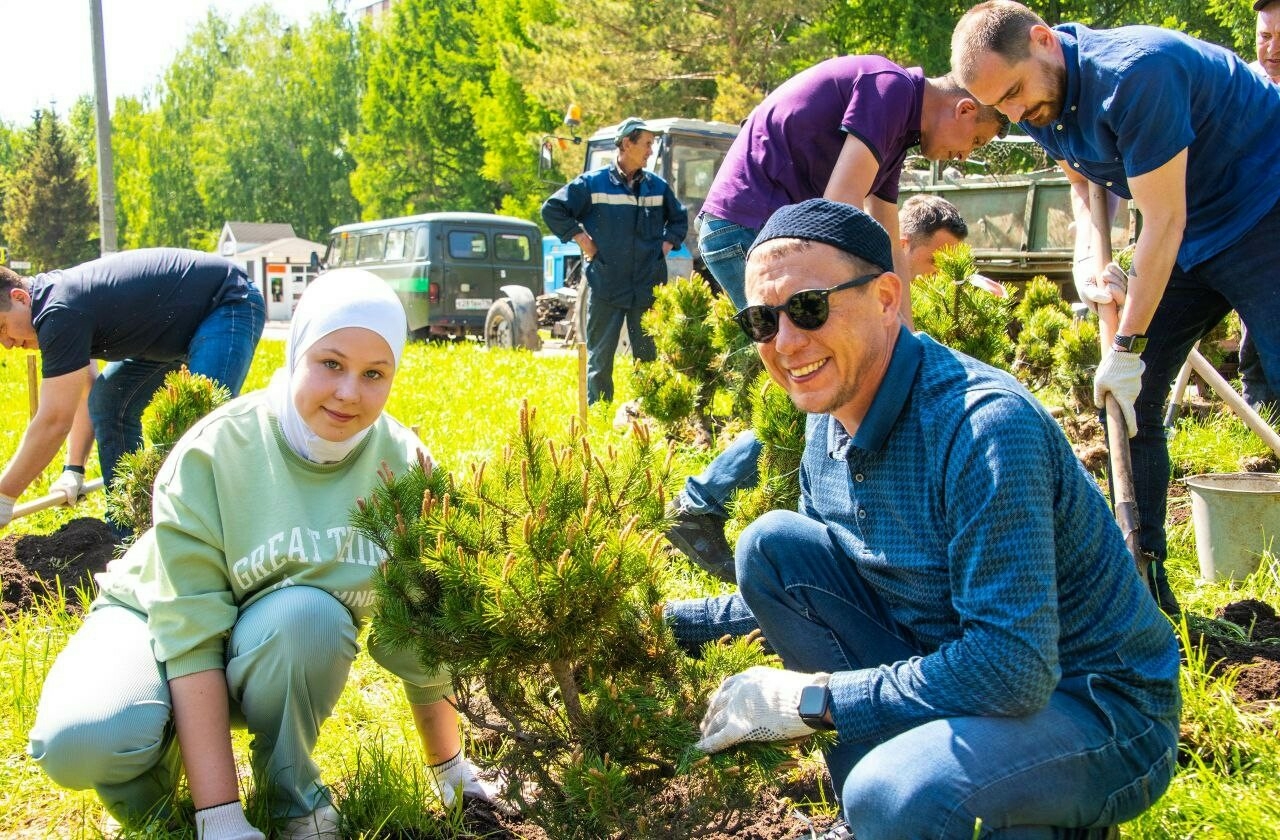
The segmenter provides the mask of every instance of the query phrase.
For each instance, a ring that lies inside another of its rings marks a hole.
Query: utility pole
[[[100,0],[89,0],[94,78],[94,95],[96,115],[97,164],[100,231],[100,250],[103,255],[116,252],[118,248],[115,209],[115,197],[109,104],[107,92],[103,20]]]

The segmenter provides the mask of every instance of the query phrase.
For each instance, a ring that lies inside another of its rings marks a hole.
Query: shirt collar
[[[888,367],[867,413],[854,436],[850,437],[842,425],[833,419],[829,425],[827,446],[829,455],[834,458],[847,457],[850,445],[869,452],[882,449],[903,411],[920,367],[923,354],[923,346],[919,338],[911,333],[905,326],[901,326]]]
[[[614,177],[618,182],[630,188],[634,188],[638,184],[646,177],[646,171],[643,167],[639,169],[629,178],[621,169],[615,156],[611,170]]]

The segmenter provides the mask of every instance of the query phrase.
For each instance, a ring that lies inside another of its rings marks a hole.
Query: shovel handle
[[[1108,393],[1105,398],[1105,408],[1107,419],[1107,442],[1115,518],[1142,578],[1146,580],[1146,565],[1138,541],[1139,522],[1134,487],[1128,429],[1123,412],[1114,396]],[[1091,182],[1089,186],[1089,200],[1091,215],[1094,253],[1098,259],[1098,271],[1112,259],[1111,216],[1107,192],[1102,186]],[[1101,351],[1104,355],[1109,351],[1118,327],[1119,309],[1113,301],[1098,306]]]
[[[40,511],[66,503],[66,496],[61,492],[53,492],[24,504],[16,506],[13,513],[14,520]],[[82,494],[86,495],[91,492],[102,489],[103,481],[100,477],[83,484]]]

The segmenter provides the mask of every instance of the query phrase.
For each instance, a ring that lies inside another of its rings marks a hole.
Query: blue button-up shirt
[[[811,415],[801,470],[801,512],[827,525],[833,539],[887,605],[905,637],[922,652],[920,657],[875,668],[841,672],[832,676],[833,714],[842,739],[879,741],[931,720],[953,716],[1019,716],[1041,709],[1062,679],[1077,676],[1121,694],[1147,715],[1176,728],[1180,706],[1177,681],[1179,659],[1173,632],[1141,581],[1100,489],[1076,458],[1061,430],[1036,399],[1010,376],[902,328],[885,379],[853,438],[829,415]]]
[[[1062,113],[1051,125],[1040,127],[1019,123],[1054,158],[1121,197],[1132,198],[1127,179],[1154,171],[1187,148],[1187,222],[1176,263],[1185,271],[1230,247],[1280,201],[1280,155],[1276,155],[1276,133],[1280,120],[1280,88],[1258,77],[1234,53],[1175,31],[1150,26],[1128,26],[1099,32],[1077,24],[1063,24],[1055,29],[1065,60],[1067,85]]]

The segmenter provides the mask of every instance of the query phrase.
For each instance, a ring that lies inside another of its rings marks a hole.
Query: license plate
[[[459,310],[488,310],[493,303],[492,299],[468,298],[457,298],[455,301],[455,308]]]

